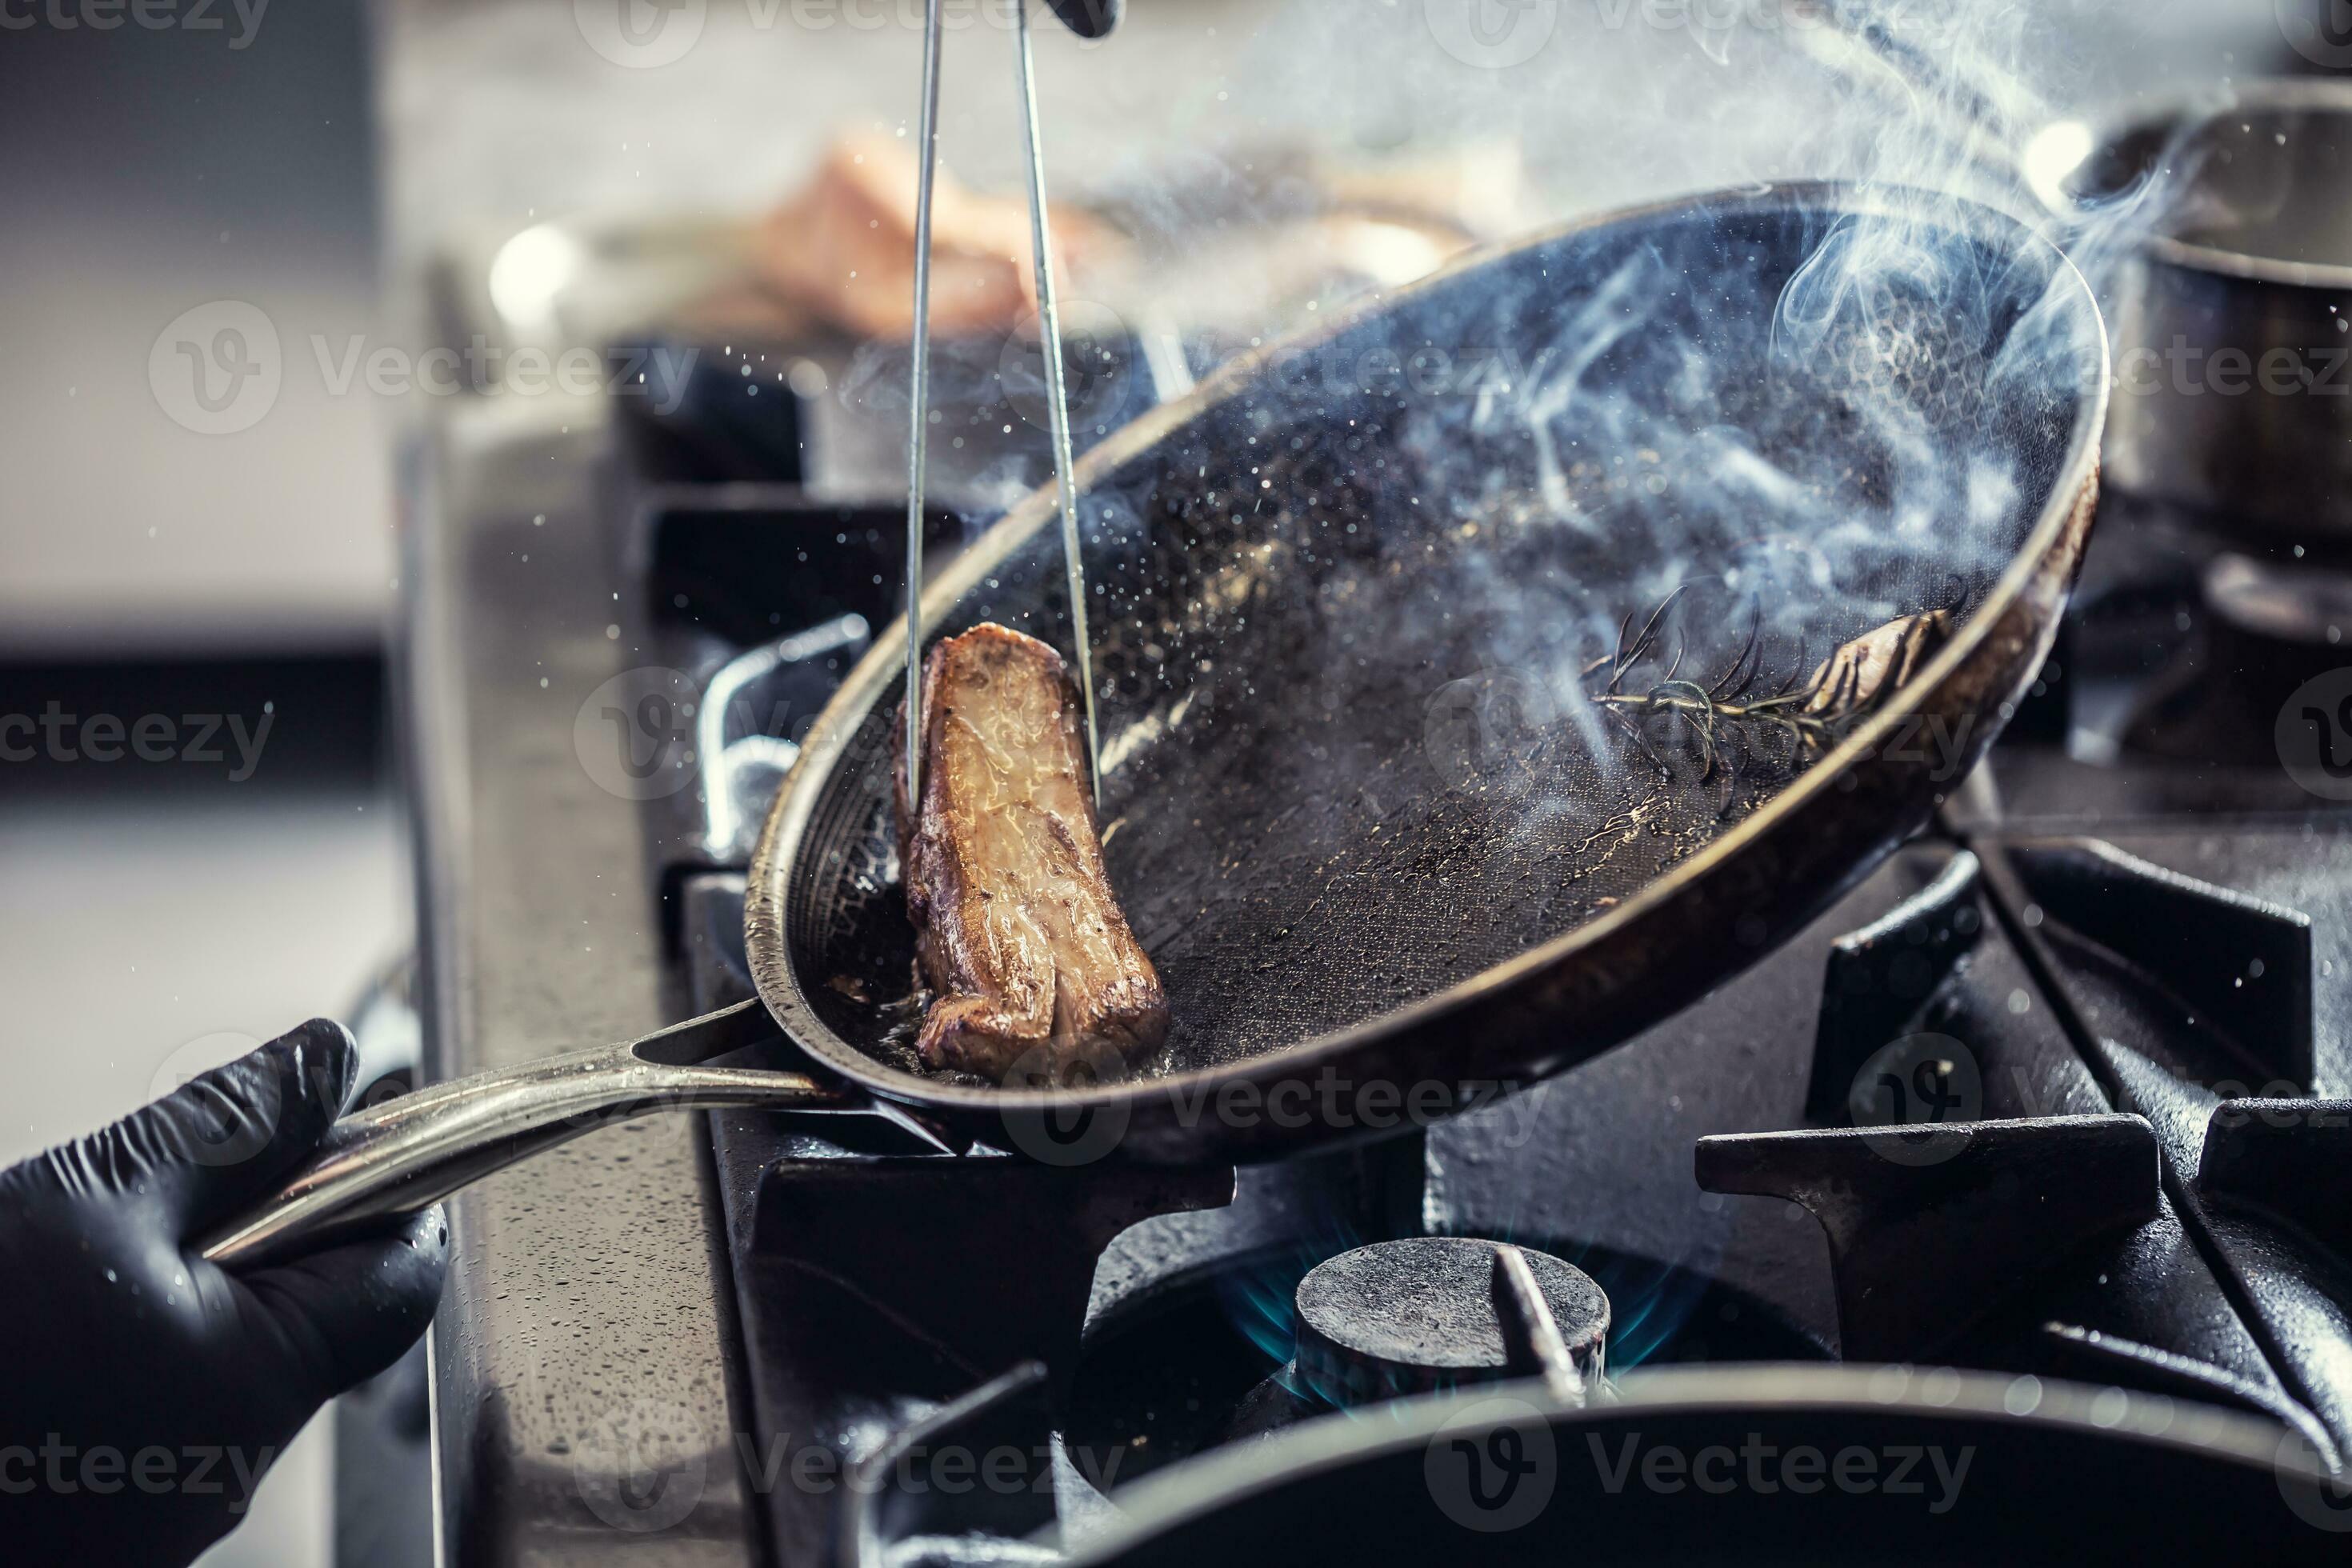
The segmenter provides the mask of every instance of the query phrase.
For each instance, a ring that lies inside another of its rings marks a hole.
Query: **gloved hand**
[[[427,1325],[441,1287],[447,1252],[446,1217],[436,1207],[384,1234],[236,1275],[202,1258],[202,1240],[266,1196],[316,1145],[353,1088],[357,1052],[341,1025],[316,1019],[107,1128],[0,1172],[0,1548],[10,1563],[183,1565],[241,1521],[259,1477],[323,1401],[390,1365]]]
[[[1091,40],[1106,37],[1117,26],[1123,15],[1124,0],[1048,0],[1054,12],[1078,37]]]

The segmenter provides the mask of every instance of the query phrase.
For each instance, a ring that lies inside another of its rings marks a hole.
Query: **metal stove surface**
[[[2231,1410],[2329,1460],[2352,1449],[2352,1110],[2343,965],[2352,962],[2352,789],[2272,720],[2336,668],[2325,620],[2283,629],[2225,540],[2111,501],[2060,651],[1986,770],[1955,786],[1937,827],[1784,948],[1645,1037],[1472,1118],[1277,1166],[1169,1174],[946,1155],[880,1118],[737,1113],[636,1125],[460,1200],[460,1264],[436,1350],[446,1537],[460,1562],[663,1553],[709,1562],[1003,1561],[1101,1511],[1120,1485],[1217,1477],[1216,1457],[1335,1416],[1292,1376],[1297,1285],[1316,1265],[1369,1243],[1428,1235],[1510,1241],[1582,1270],[1608,1299],[1607,1369],[1632,1388],[1649,1369],[1795,1363],[1822,1390],[1835,1359],[1973,1368]],[[746,835],[834,678],[893,610],[899,520],[798,437],[781,399],[717,475],[677,455],[695,431],[642,435],[601,509],[576,483],[551,503],[546,475],[593,472],[593,445],[554,435],[499,459],[455,459],[443,491],[473,530],[428,532],[408,703],[424,782],[438,1071],[474,1068],[746,996],[740,912]],[[599,681],[638,679],[612,700],[684,781],[650,790],[589,778],[577,724]],[[969,1455],[1007,1455],[1002,1484],[904,1486],[928,1436],[951,1432]],[[627,1282],[628,1329],[580,1322],[568,1259]],[[554,889],[584,915],[576,954],[514,934]],[[608,601],[613,628],[574,637],[554,601]],[[952,504],[934,521],[936,548],[952,551],[965,525]],[[1034,463],[1035,432],[974,466]],[[565,1338],[603,1347],[593,1368],[567,1357]]]
[[[1426,1234],[1507,1239],[1582,1265],[1614,1305],[1608,1363],[1618,1373],[1664,1363],[1830,1360],[1935,1363],[2135,1389],[2237,1409],[2293,1430],[2326,1458],[2352,1443],[2352,1303],[2329,1195],[2217,1173],[2207,1149],[2233,1139],[2249,1171],[2346,1156],[2347,1115],[2312,1097],[2352,1083],[2337,968],[2352,905],[2352,822],[2235,737],[2145,743],[2132,734],[2143,704],[2214,662],[2195,634],[2211,612],[2195,589],[2214,546],[2144,522],[2104,536],[2064,649],[1988,773],[1956,790],[1938,827],[1790,944],[1664,1026],[1565,1078],[1423,1135],[1270,1168],[1181,1177],[1014,1165],[975,1183],[894,1127],[739,1113],[712,1118],[751,1407],[764,1442],[844,1480],[961,1394],[1031,1360],[1044,1367],[1034,1451],[1053,1456],[1062,1514],[1091,1510],[1106,1468],[1128,1481],[1327,1409],[1286,1370],[1299,1279],[1324,1259],[1378,1238]],[[698,1008],[749,994],[740,953],[740,876],[714,866],[680,883],[681,947]],[[835,1492],[786,1485],[763,1491],[770,1545],[787,1562],[856,1552]],[[2263,1112],[2206,1127],[2224,1095],[2269,1097]],[[955,1551],[987,1556],[983,1529]]]

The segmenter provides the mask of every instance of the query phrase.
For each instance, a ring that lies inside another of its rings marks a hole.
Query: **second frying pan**
[[[2048,649],[2089,528],[2107,371],[2097,307],[2066,259],[2017,222],[1951,198],[1813,184],[1757,187],[1581,222],[1483,255],[1228,366],[1194,394],[1110,436],[1077,466],[1103,734],[1102,815],[1109,874],[1168,990],[1175,1023],[1166,1052],[1120,1082],[1011,1088],[927,1072],[909,1055],[913,939],[896,879],[887,789],[903,670],[886,633],[821,716],[769,817],[749,874],[745,938],[761,1000],[639,1043],[422,1092],[355,1117],[275,1206],[208,1250],[234,1259],[442,1195],[475,1174],[625,1110],[748,1102],[886,1107],[949,1133],[1054,1160],[1246,1161],[1456,1110],[1587,1058],[1664,1016],[1770,950],[1915,830],[1986,749]],[[964,554],[923,601],[926,640],[992,619],[1067,646],[1054,496],[1032,495]],[[1786,723],[1816,664],[1878,627],[1930,616],[1948,633],[1916,642],[1898,689]],[[696,1065],[782,1027],[805,1073]]]

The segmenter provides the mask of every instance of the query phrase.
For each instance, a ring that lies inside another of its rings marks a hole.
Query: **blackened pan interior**
[[[1759,626],[1762,690],[1811,669],[1839,643],[1907,613],[1978,605],[2081,464],[2101,363],[2096,313],[2071,267],[2014,224],[1943,199],[1800,186],[1685,203],[1545,237],[1453,270],[1212,385],[1155,441],[1108,441],[1080,499],[1102,727],[1107,862],[1132,925],[1164,977],[1175,1024],[1160,1072],[1219,1068],[1357,1025],[1475,976],[1633,896],[1770,800],[1811,759],[1770,735],[1707,770],[1687,733],[1653,721],[1643,749],[1593,706],[1587,668],[1679,584],[1695,584],[1668,621],[1684,674],[1712,682]],[[911,948],[886,805],[900,683],[891,679],[826,779],[782,875],[783,923],[796,986],[824,1026],[888,1066],[919,1071],[907,1044]],[[973,548],[980,567],[932,635],[995,620],[1069,647],[1057,529],[1037,497]]]

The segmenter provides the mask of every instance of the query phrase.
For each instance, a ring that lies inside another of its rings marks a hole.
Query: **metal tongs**
[[[1077,674],[1084,702],[1089,773],[1097,806],[1100,803],[1099,747],[1072,462],[1072,449],[1029,27],[1028,0],[1008,0],[1012,15],[1041,340]],[[927,0],[920,115],[911,372],[906,585],[907,637],[905,766],[909,801],[920,801],[922,529],[927,444],[929,272],[943,0]],[[1049,0],[1057,16],[1081,37],[1091,39],[1106,37],[1118,23],[1124,0]]]

